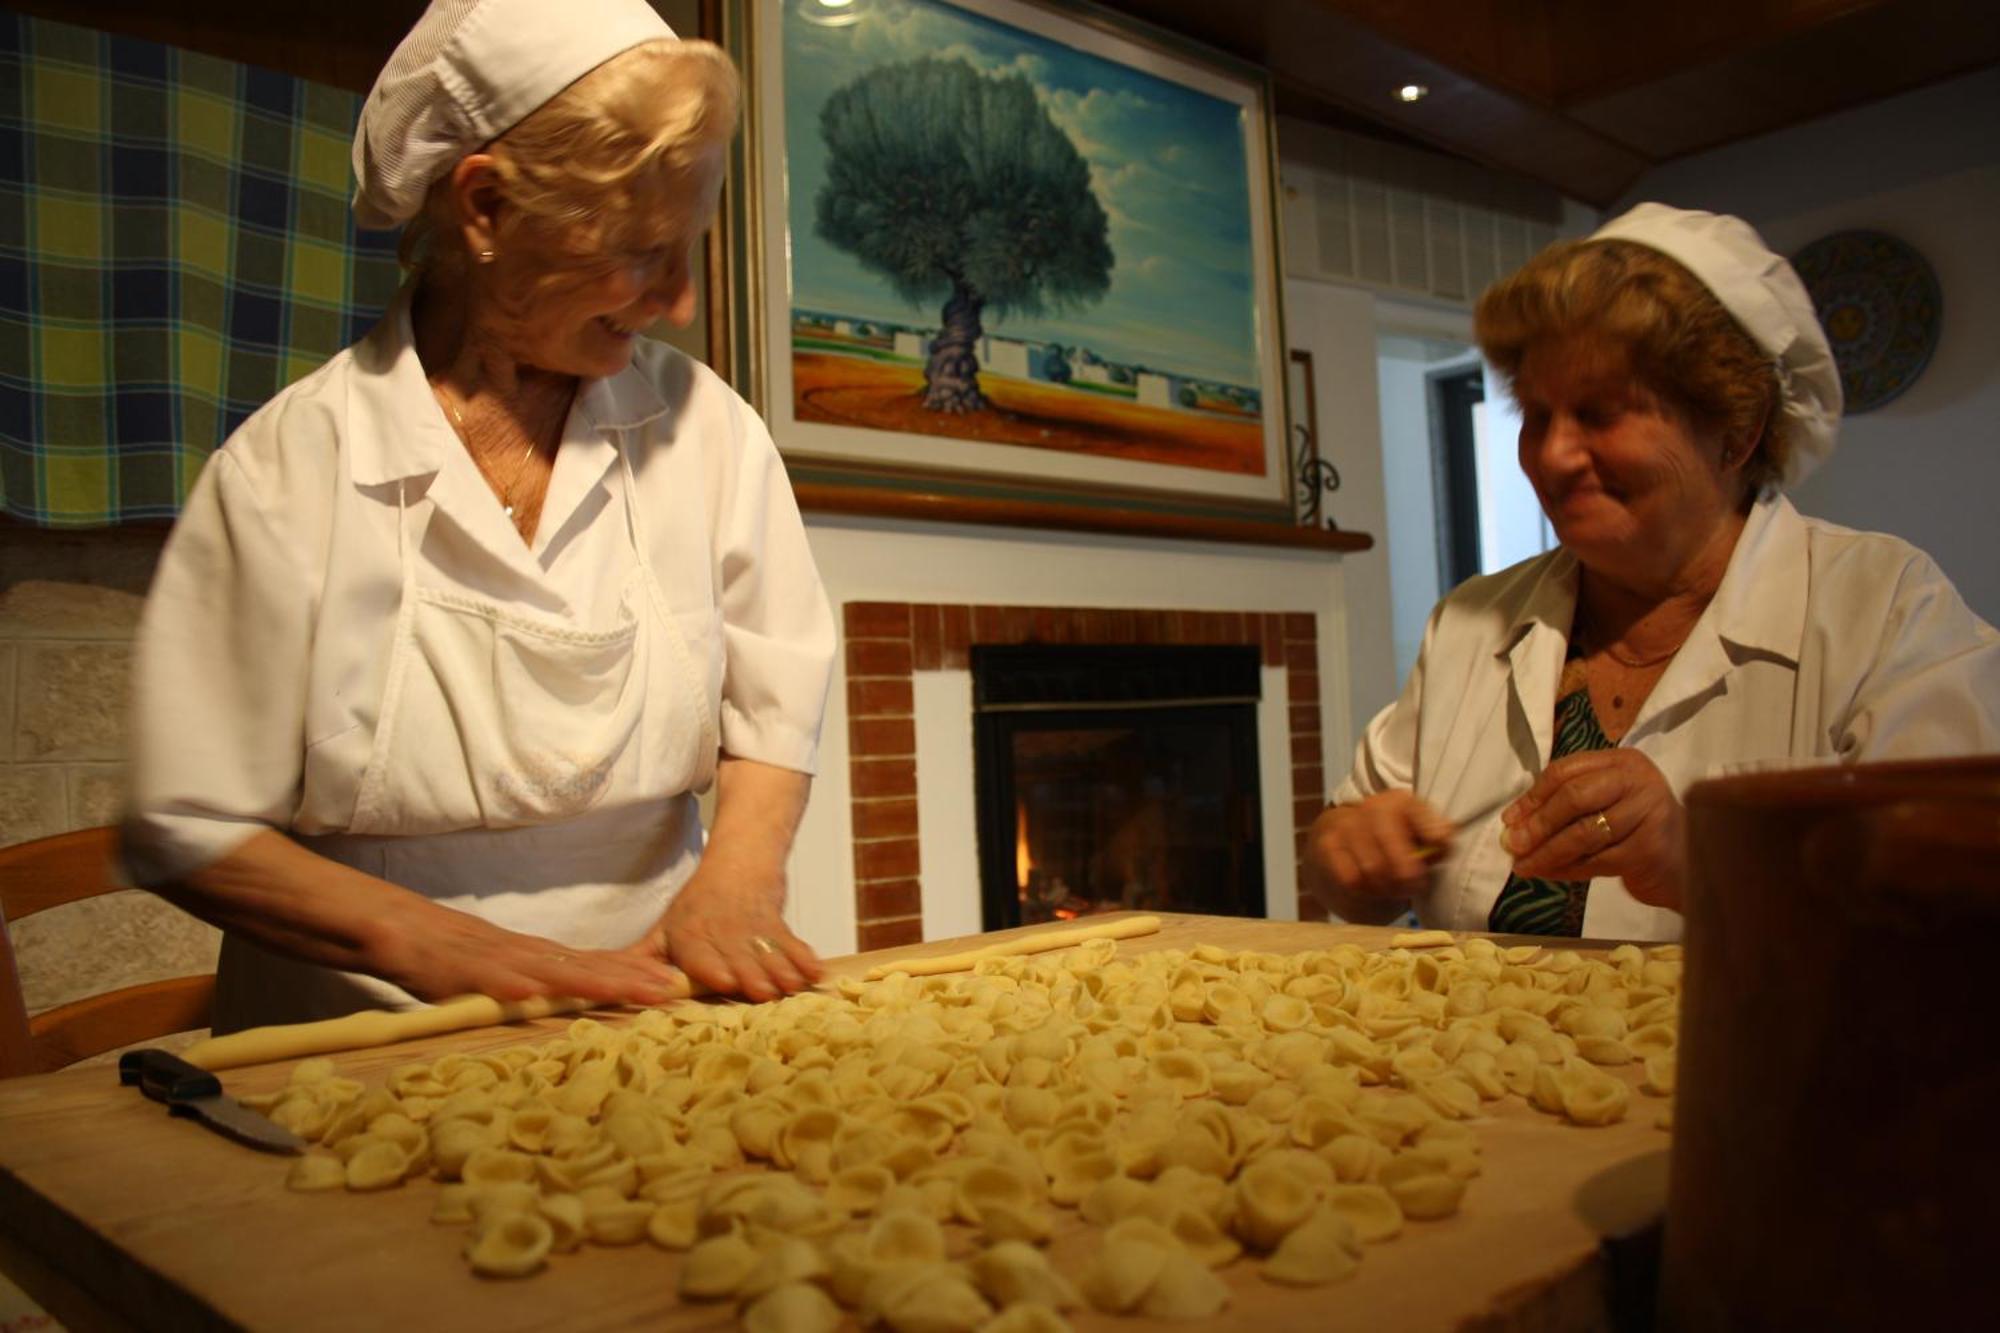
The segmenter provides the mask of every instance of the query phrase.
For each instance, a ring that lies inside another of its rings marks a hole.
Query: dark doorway
[[[1466,368],[1429,376],[1434,432],[1434,474],[1441,591],[1448,591],[1481,571],[1481,542],[1474,410],[1485,398],[1482,367],[1476,364]]]

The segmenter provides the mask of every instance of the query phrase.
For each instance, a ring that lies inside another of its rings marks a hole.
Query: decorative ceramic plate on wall
[[[1830,341],[1841,378],[1847,416],[1870,411],[1896,398],[1920,377],[1938,342],[1943,297],[1934,271],[1917,251],[1894,237],[1871,229],[1833,233],[1807,245],[1792,258]]]

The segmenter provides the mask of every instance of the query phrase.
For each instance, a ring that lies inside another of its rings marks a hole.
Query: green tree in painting
[[[928,58],[872,69],[830,96],[821,113],[820,130],[830,151],[826,182],[816,197],[816,230],[826,241],[849,252],[914,305],[943,299],[942,326],[927,360],[924,404],[932,410],[960,413],[983,409],[975,347],[983,332],[982,312],[1038,314],[1096,301],[1108,290],[1113,259],[1106,215],[1092,188],[1088,165],[1021,75],[984,77],[967,61]]]

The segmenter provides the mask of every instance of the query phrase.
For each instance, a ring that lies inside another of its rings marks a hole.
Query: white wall
[[[1895,532],[1930,552],[1981,616],[2000,623],[2000,543],[1995,543],[1994,496],[2000,489],[2000,205],[2000,69],[1990,69],[1923,90],[1668,164],[1643,176],[1624,203],[1647,199],[1738,214],[1756,225],[1773,248],[1788,254],[1832,230],[1872,227],[1913,244],[1935,268],[1943,291],[1943,331],[1932,361],[1917,383],[1886,407],[1845,420],[1835,456],[1792,496],[1802,511],[1855,527]]]
[[[1427,361],[1385,354],[1377,360],[1385,494],[1386,528],[1380,539],[1386,540],[1390,575],[1395,680],[1404,680],[1415,661],[1428,616],[1440,593]]]
[[[1367,532],[1376,539],[1373,549],[1342,558],[1349,637],[1348,671],[1352,686],[1343,716],[1356,732],[1397,694],[1390,567],[1386,538],[1388,512],[1383,465],[1378,390],[1376,297],[1364,289],[1293,279],[1285,283],[1287,337],[1291,345],[1312,350],[1321,454],[1341,473],[1341,487],[1323,502],[1342,528]]]
[[[976,604],[1311,612],[1318,616],[1322,760],[1330,785],[1344,772],[1352,750],[1346,608],[1350,557],[1300,550],[954,525],[862,520],[811,515],[807,531],[832,603],[876,600]],[[919,673],[916,694],[920,839],[925,930],[977,926],[976,827],[971,799],[969,679],[964,673]],[[844,671],[837,666],[822,734],[819,774],[791,859],[789,916],[793,929],[827,957],[851,953],[856,943]],[[1275,905],[1296,900],[1291,878],[1289,736],[1263,772],[1267,893]],[[1266,670],[1258,730],[1267,742],[1288,730],[1281,673]]]

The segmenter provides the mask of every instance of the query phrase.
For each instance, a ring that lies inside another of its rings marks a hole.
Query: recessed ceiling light
[[[1417,83],[1408,83],[1398,88],[1395,94],[1398,99],[1405,103],[1415,103],[1426,97],[1430,91],[1427,86]]]
[[[859,0],[797,0],[797,9],[800,17],[806,21],[820,26],[835,27],[846,26],[860,21],[867,7],[866,3]]]

